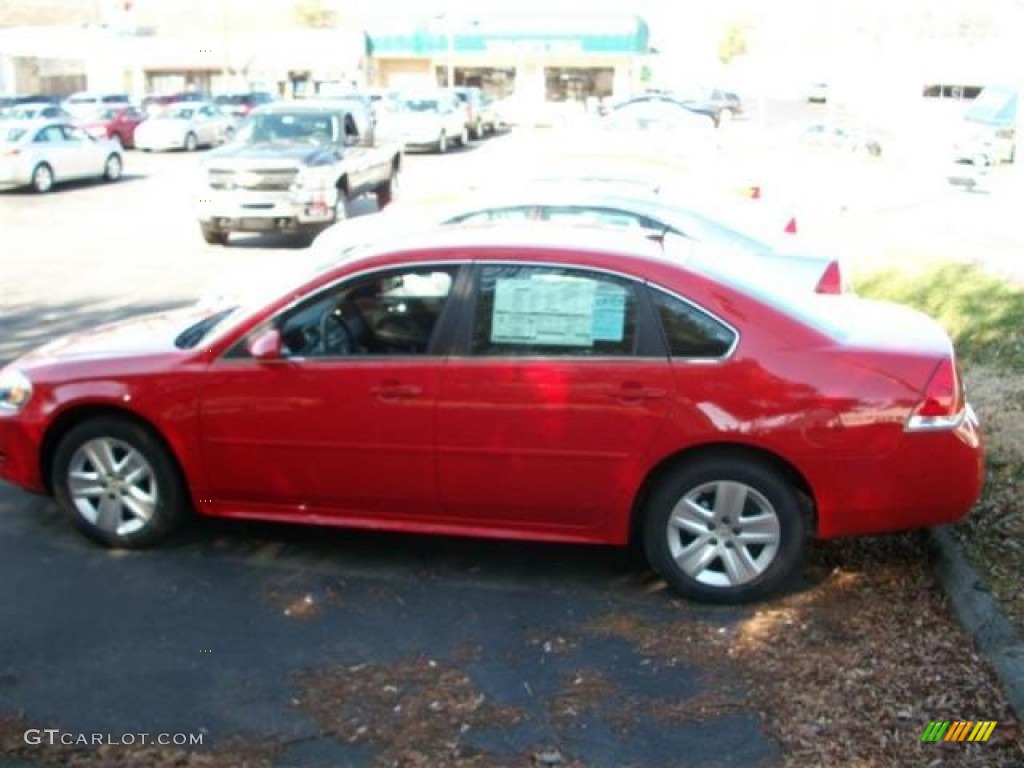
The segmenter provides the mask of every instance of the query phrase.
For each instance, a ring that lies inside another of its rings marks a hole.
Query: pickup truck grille
[[[288,190],[293,183],[298,173],[297,169],[260,169],[244,170],[222,169],[209,169],[208,174],[210,188],[226,190],[234,189],[257,190],[271,190],[275,191]]]

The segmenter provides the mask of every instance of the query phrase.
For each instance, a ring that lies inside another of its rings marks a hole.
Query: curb
[[[948,525],[929,530],[929,544],[934,556],[938,576],[950,600],[953,613],[958,622],[971,636],[975,645],[988,659],[993,666],[1000,683],[1018,719],[1024,720],[1024,642],[1002,612],[997,602],[968,560],[963,547]]]

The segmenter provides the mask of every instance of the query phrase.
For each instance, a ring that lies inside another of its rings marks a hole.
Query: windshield
[[[401,105],[404,110],[415,112],[436,112],[439,108],[439,101],[432,99],[409,99],[403,101]]]
[[[192,118],[195,112],[195,109],[190,107],[170,107],[157,115],[155,119],[180,119],[187,120]]]
[[[238,309],[237,305],[216,310],[189,326],[176,337],[174,343],[180,349],[189,349],[194,348],[212,331]]]
[[[966,119],[973,122],[994,123],[1011,123],[1016,119],[1017,107],[1017,94],[1013,89],[1001,87],[989,87],[984,89],[967,110]]]
[[[307,112],[272,112],[252,115],[238,128],[237,137],[239,141],[250,143],[268,143],[272,142],[318,144],[341,143],[341,134],[338,121],[334,115],[327,113]]]

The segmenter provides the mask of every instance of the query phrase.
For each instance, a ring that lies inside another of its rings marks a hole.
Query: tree
[[[723,64],[728,64],[735,56],[744,54],[748,51],[747,36],[747,26],[744,22],[737,20],[732,20],[728,24],[718,44],[718,57]]]
[[[333,4],[323,0],[294,0],[293,12],[297,22],[303,26],[318,29],[337,27],[338,21],[338,13]]]

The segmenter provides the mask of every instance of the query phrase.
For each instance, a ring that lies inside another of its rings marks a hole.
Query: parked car
[[[100,139],[108,138],[117,141],[123,148],[133,148],[135,144],[135,130],[147,117],[135,107],[117,107],[102,109],[77,121],[76,124],[95,138]]]
[[[131,102],[127,94],[121,93],[100,93],[83,91],[71,95],[61,105],[76,118],[85,116],[105,107],[126,107],[131,106]]]
[[[697,116],[704,119],[712,127],[717,127],[719,120],[717,111],[707,106],[701,105],[691,101],[686,101],[670,96],[658,94],[650,94],[636,97],[613,105],[607,114],[607,119],[614,120],[620,120],[635,114],[658,114],[664,116],[674,112],[682,116],[676,119],[683,119],[687,116]]]
[[[3,119],[16,120],[33,120],[44,119],[69,120],[73,117],[57,103],[49,102],[26,102],[9,106],[2,115]]]
[[[983,167],[1014,162],[1016,150],[1019,94],[1016,88],[1007,86],[989,86],[984,89],[965,111],[962,125],[954,145],[954,161],[964,163],[970,163]]]
[[[351,244],[364,244],[394,232],[445,226],[463,226],[510,221],[563,224],[632,231],[649,238],[660,240],[671,234],[712,247],[687,253],[693,266],[710,259],[736,270],[764,270],[775,282],[799,290],[838,294],[848,289],[840,262],[833,258],[803,253],[758,239],[715,218],[713,204],[704,209],[695,203],[686,204],[655,192],[640,189],[624,190],[608,183],[563,181],[534,183],[487,194],[475,190],[463,200],[435,206],[397,207],[374,228],[371,224],[354,229],[351,222],[342,222],[327,229],[314,240],[313,247],[327,259],[332,251],[342,254]]]
[[[351,202],[362,194],[375,193],[379,208],[389,205],[397,193],[402,163],[401,145],[375,142],[373,137],[360,133],[350,105],[309,101],[296,103],[280,102],[258,108],[241,124],[232,143],[211,152],[205,161],[203,182],[195,197],[195,209],[203,239],[212,244],[227,245],[230,232],[284,232],[309,235],[349,216]]]
[[[56,183],[87,178],[101,178],[114,182],[122,176],[123,162],[119,144],[108,140],[96,140],[80,129],[65,121],[43,120],[0,122],[0,189],[30,187],[40,193],[50,192]]]
[[[818,81],[810,84],[807,93],[807,101],[813,103],[823,103],[827,102],[829,95],[829,86],[828,82],[822,81]]]
[[[151,116],[160,112],[165,108],[173,104],[205,102],[211,101],[211,97],[200,91],[183,91],[163,94],[155,94],[147,96],[142,99],[141,106],[142,111]]]
[[[174,103],[138,125],[135,131],[135,146],[144,151],[153,151],[177,149],[193,151],[202,146],[212,147],[222,143],[231,137],[234,131],[234,121],[215,105],[208,102]]]
[[[850,130],[841,126],[813,123],[805,127],[800,143],[810,146],[866,153],[874,157],[882,155],[882,143],[879,139],[862,131]]]
[[[760,282],[693,271],[644,238],[598,231],[553,232],[491,227],[430,233],[357,254],[330,269],[279,281],[274,298],[242,306],[189,309],[84,331],[18,359],[0,371],[0,478],[35,493],[51,493],[81,531],[107,547],[143,547],[163,541],[193,510],[204,515],[417,532],[615,545],[635,542],[672,588],[693,599],[729,603],[761,598],[779,589],[799,566],[808,539],[887,533],[961,520],[978,497],[984,469],[978,424],[966,400],[949,337],[935,321],[906,307],[857,298],[775,292]]]
[[[224,111],[236,117],[245,117],[256,107],[273,102],[275,97],[270,93],[263,91],[252,91],[240,93],[224,94],[215,97],[214,102]]]
[[[468,120],[467,129],[471,138],[480,139],[489,133],[494,133],[498,128],[498,115],[490,99],[480,87],[457,87],[453,89],[456,96],[466,107]]]
[[[682,103],[697,111],[711,115],[716,125],[734,118],[743,113],[743,105],[739,95],[734,92],[716,88],[704,88],[685,95],[681,97]]]
[[[378,115],[378,130],[389,140],[400,142],[407,149],[432,149],[439,153],[445,153],[454,142],[464,147],[470,142],[465,108],[450,90],[436,90],[413,94],[407,93],[388,105],[386,109]]]

